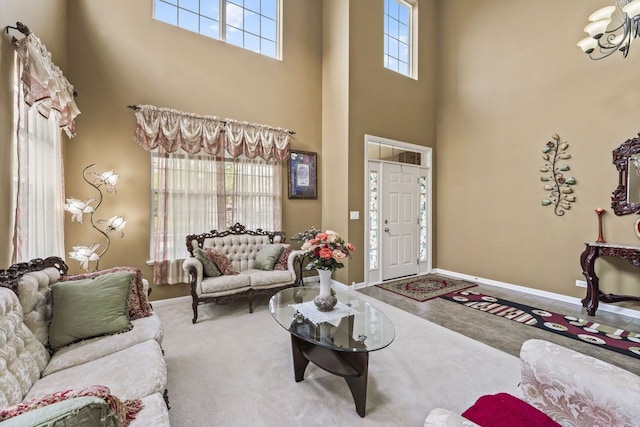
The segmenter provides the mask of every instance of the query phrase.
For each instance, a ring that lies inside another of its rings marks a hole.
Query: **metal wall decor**
[[[544,190],[549,191],[549,195],[541,201],[542,206],[553,206],[555,215],[561,216],[565,214],[565,211],[571,209],[571,203],[577,201],[572,186],[576,184],[576,179],[572,176],[565,178],[564,173],[570,171],[570,166],[562,161],[571,159],[571,155],[567,153],[569,145],[566,141],[562,141],[558,134],[552,135],[553,141],[549,141],[542,150],[542,157],[545,161],[544,167],[539,168],[540,172],[545,173],[540,179],[544,184]]]

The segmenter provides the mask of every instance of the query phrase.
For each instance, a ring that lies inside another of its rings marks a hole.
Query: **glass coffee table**
[[[319,292],[318,288],[293,287],[283,290],[274,295],[269,302],[270,311],[275,320],[291,334],[291,339],[295,382],[303,381],[306,367],[310,362],[330,373],[345,378],[354,400],[357,412],[361,417],[365,416],[369,353],[387,347],[395,338],[395,329],[389,318],[375,307],[347,293],[336,293],[338,303],[332,312],[321,312],[314,306],[313,299]]]

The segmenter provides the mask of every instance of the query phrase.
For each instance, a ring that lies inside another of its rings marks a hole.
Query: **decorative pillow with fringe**
[[[118,419],[121,426],[128,426],[134,420],[142,408],[143,405],[140,399],[122,401],[115,396],[110,394],[110,388],[100,385],[94,385],[80,389],[75,389],[57,392],[41,397],[43,398],[29,400],[10,407],[0,409],[0,422],[17,416],[33,410],[66,400],[86,396],[93,396],[103,399],[109,406],[112,412]]]

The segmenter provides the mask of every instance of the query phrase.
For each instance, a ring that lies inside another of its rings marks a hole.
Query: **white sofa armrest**
[[[605,362],[544,340],[532,339],[524,343],[520,351],[521,367],[520,395],[524,400],[548,415],[557,422],[563,425],[635,425],[640,419],[640,377],[630,372]]]
[[[446,409],[436,408],[431,411],[425,421],[424,426],[427,427],[481,427],[472,421],[465,418],[460,415]]]
[[[182,267],[185,272],[189,272],[191,269],[195,269],[196,275],[195,280],[196,278],[196,284],[199,288],[203,279],[203,266],[201,261],[194,257],[189,257],[183,261]],[[190,279],[193,280],[193,278]]]

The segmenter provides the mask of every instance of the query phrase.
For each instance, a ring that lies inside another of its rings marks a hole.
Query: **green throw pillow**
[[[205,250],[198,247],[193,249],[193,254],[196,259],[200,260],[203,266],[203,272],[204,276],[211,277],[217,277],[222,275],[219,269],[215,263],[209,257]]]
[[[282,244],[264,244],[257,255],[254,264],[254,268],[264,270],[273,270],[275,264],[284,248]]]
[[[113,334],[131,329],[127,306],[132,276],[131,272],[123,271],[96,277],[92,279],[73,280],[55,283],[51,288],[53,297],[53,313],[49,333],[49,346],[55,350],[66,345],[85,339],[100,336]]]

